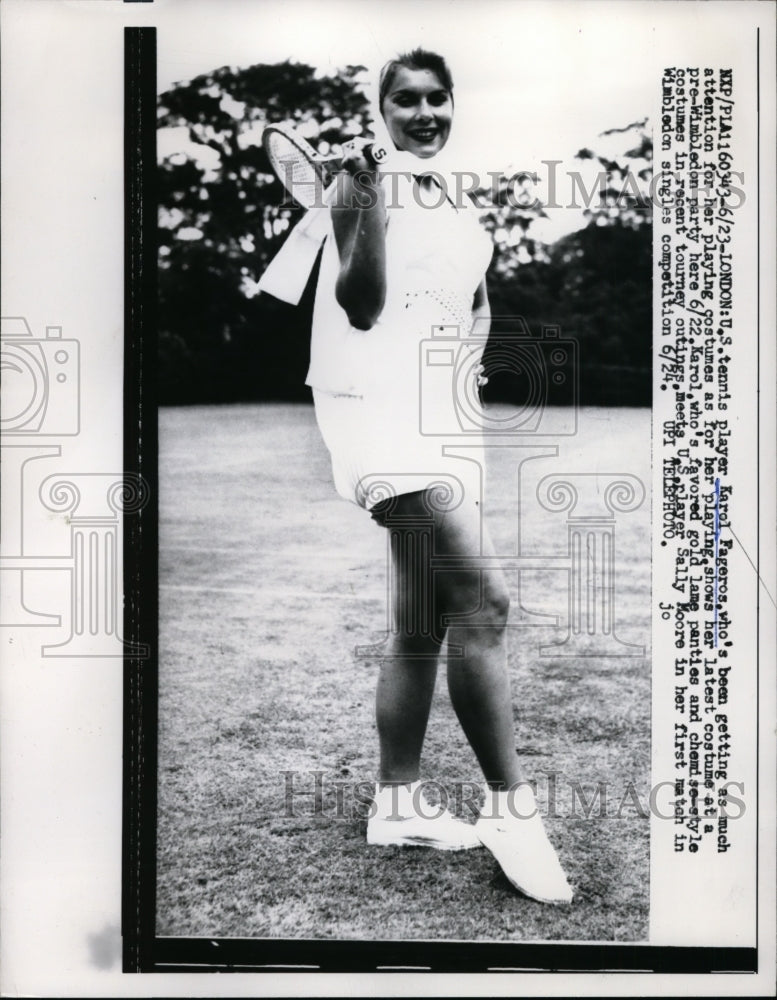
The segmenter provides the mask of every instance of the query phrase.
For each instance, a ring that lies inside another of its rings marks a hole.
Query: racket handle
[[[378,167],[386,159],[388,152],[384,146],[380,145],[373,140],[353,139],[343,145],[343,151],[341,157],[337,158],[340,163],[344,162],[350,155],[355,154],[364,158],[371,167]]]
[[[369,157],[374,165],[378,166],[385,161],[388,156],[388,150],[384,145],[377,142],[373,142],[367,148]]]

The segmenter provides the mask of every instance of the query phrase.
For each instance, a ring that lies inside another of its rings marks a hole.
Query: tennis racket
[[[301,136],[289,127],[275,124],[265,127],[262,137],[263,148],[275,173],[288,192],[306,209],[321,204],[321,193],[329,186],[331,175],[351,153],[358,152],[377,165],[387,155],[385,150],[379,149],[366,140],[356,139],[344,145],[342,154],[332,157],[326,157],[320,154]]]

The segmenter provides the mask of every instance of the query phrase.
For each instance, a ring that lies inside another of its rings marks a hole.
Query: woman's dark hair
[[[395,59],[388,61],[381,71],[379,82],[379,105],[382,109],[383,102],[400,67],[416,70],[429,70],[435,74],[443,87],[452,97],[453,83],[451,72],[444,58],[437,54],[419,47],[408,53],[399,54]]]

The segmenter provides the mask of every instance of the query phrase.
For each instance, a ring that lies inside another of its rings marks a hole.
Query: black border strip
[[[123,859],[122,932],[124,943],[123,972],[140,971],[149,964],[155,932],[158,660],[158,471],[156,367],[156,30],[152,28],[124,28],[125,77],[124,100],[124,270],[124,475],[138,476],[146,503],[124,521],[124,642],[148,646],[148,657],[127,654],[124,661],[123,810]]]
[[[156,28],[125,28],[125,231],[124,467],[127,474],[141,476],[150,500],[124,522],[124,636],[127,643],[148,645],[150,656],[126,656],[124,668],[124,743],[122,932],[124,941],[123,972],[363,972],[386,971],[483,972],[491,971],[558,972],[757,973],[757,949],[652,946],[609,943],[529,943],[215,938],[155,937],[156,876],[158,672],[158,455],[156,369]]]
[[[755,744],[756,757],[755,764],[756,810],[755,831],[755,928],[756,942],[760,941],[759,932],[760,907],[759,902],[760,810],[760,760],[761,732],[760,728],[761,624],[760,606],[761,586],[761,463],[761,302],[761,206],[760,191],[761,169],[760,50],[760,27],[756,27],[756,257],[756,462],[756,578],[755,582],[756,636]]]
[[[563,972],[640,972],[693,974],[714,973],[751,973],[757,971],[757,950],[753,948],[660,947],[648,945],[466,942],[412,941],[380,941],[171,938],[156,939],[154,971],[285,972],[318,971],[337,972],[408,971],[457,972],[518,971],[544,973]],[[309,967],[299,968],[303,961]]]

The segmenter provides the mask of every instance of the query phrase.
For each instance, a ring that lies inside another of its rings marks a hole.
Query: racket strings
[[[309,207],[316,203],[317,195],[320,197],[322,181],[308,154],[282,133],[273,131],[267,138],[265,148],[272,167],[279,178],[289,192],[301,203]]]

